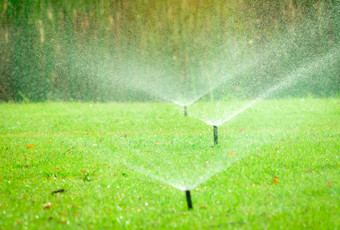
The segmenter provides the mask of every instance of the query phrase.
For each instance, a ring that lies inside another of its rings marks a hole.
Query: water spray
[[[214,130],[214,145],[218,145],[218,131],[217,126],[213,126]]]
[[[184,106],[184,116],[187,116],[187,106]]]
[[[185,193],[186,191],[186,198],[189,211],[190,210],[194,209],[193,208],[191,197],[191,193],[190,190],[186,190]]]

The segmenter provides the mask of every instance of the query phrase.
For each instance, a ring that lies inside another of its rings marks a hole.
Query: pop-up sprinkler
[[[184,116],[187,116],[187,106],[184,106]]]
[[[213,126],[214,132],[214,145],[218,145],[218,131],[217,126]]]
[[[190,190],[186,190],[185,193],[186,193],[186,197],[188,208],[189,210],[193,209],[193,207],[192,203]]]

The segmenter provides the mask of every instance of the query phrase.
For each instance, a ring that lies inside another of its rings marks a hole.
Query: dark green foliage
[[[146,63],[176,70],[172,80],[181,82],[183,78],[190,79],[194,86],[195,79],[201,77],[201,66],[214,59],[221,50],[231,39],[237,45],[241,47],[249,41],[265,44],[284,36],[293,30],[297,30],[309,20],[317,26],[315,41],[311,40],[304,48],[324,52],[332,47],[339,46],[340,34],[339,17],[339,1],[301,1],[295,0],[275,1],[218,1],[214,0],[204,1],[151,1],[141,0],[136,2],[131,0],[109,1],[105,0],[95,1],[28,1],[3,0],[0,4],[0,101],[23,101],[27,99],[31,101],[63,100],[78,101],[140,101],[153,99],[145,93],[130,89],[121,82],[121,68],[129,69],[135,66],[129,62],[132,58],[142,65]],[[339,69],[335,66],[322,76],[329,82],[320,93],[315,85],[305,85],[303,90],[293,94],[300,97],[310,93],[317,96],[330,96],[339,93]],[[274,78],[284,70],[288,71],[294,67],[295,60],[290,60],[267,73],[267,77]],[[292,45],[289,52],[301,52],[295,56],[300,60],[302,48],[296,49]],[[251,73],[248,78],[243,78],[243,84],[251,83]]]

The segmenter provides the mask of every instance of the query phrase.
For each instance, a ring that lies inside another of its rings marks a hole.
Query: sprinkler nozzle
[[[218,145],[218,131],[217,126],[213,126],[214,130],[214,145]]]
[[[192,203],[190,190],[186,190],[186,197],[188,208],[189,210],[193,209],[193,207]]]
[[[187,106],[184,106],[184,116],[187,116]]]

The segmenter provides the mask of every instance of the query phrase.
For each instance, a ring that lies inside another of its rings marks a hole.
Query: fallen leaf
[[[98,140],[101,142],[102,142],[102,139]]]
[[[2,208],[6,208],[4,207],[7,205],[3,204],[1,206]]]
[[[163,143],[159,142],[154,143],[157,145],[161,145]]]
[[[17,222],[18,225],[21,225],[22,223],[19,219]]]
[[[235,153],[233,152],[228,155],[232,156],[235,156]]]
[[[46,142],[46,144],[50,144],[52,142]]]
[[[57,171],[58,171],[61,169],[59,168],[54,169]]]
[[[275,176],[272,182],[272,184],[277,184],[279,181],[278,177]]]
[[[307,170],[307,172],[312,173],[312,170]]]
[[[327,185],[331,187],[332,185],[331,181],[330,183],[329,181]]]
[[[48,220],[52,220],[53,218],[54,217],[49,217]]]
[[[51,208],[51,204],[49,203],[45,205],[44,209],[50,209]]]
[[[245,131],[245,129],[240,129],[239,131],[240,133],[244,133]]]
[[[85,175],[86,171],[84,170],[80,170],[82,174],[83,172]]]
[[[60,190],[56,190],[51,193],[53,194],[66,192],[66,190],[64,189],[58,189]]]
[[[35,146],[31,144],[27,145],[27,148],[35,148]]]
[[[284,139],[281,139],[281,142],[284,142]]]
[[[75,217],[78,217],[80,215],[77,213],[75,213]]]

